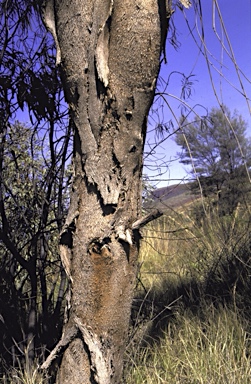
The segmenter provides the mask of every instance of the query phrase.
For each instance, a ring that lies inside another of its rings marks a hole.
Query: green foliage
[[[50,37],[46,36],[46,32],[39,14],[42,1],[14,0],[12,1],[2,1],[0,4],[0,36],[1,46],[0,69],[1,73],[0,88],[0,110],[1,124],[3,125],[11,119],[14,120],[17,110],[28,110],[31,121],[35,125],[37,121],[55,119],[61,120],[63,110],[65,114],[65,107],[62,109],[62,88],[57,69],[55,66],[55,59],[53,54],[54,46],[54,40]]]
[[[69,203],[69,183],[71,176],[67,169],[71,152],[70,127],[58,70],[55,65],[54,40],[46,31],[41,19],[40,8],[42,1],[14,1],[1,1],[0,8],[0,36],[1,44],[0,67],[1,74],[0,85],[0,340],[0,378],[5,369],[24,367],[27,355],[30,364],[43,354],[46,349],[52,348],[60,333],[63,317],[63,307],[67,281],[58,253],[58,236],[61,230]],[[17,115],[21,116],[21,111],[25,112],[25,120],[30,117],[31,127],[18,122],[14,123]]]
[[[143,209],[144,209],[150,206],[154,199],[153,198],[153,191],[156,189],[152,183],[148,175],[144,174],[142,180],[142,203]]]
[[[177,132],[175,139],[177,144],[183,149],[179,154],[183,164],[191,164],[193,168],[191,172],[196,174],[199,180],[204,196],[214,196],[220,203],[220,208],[224,214],[233,212],[238,202],[242,200],[250,189],[247,168],[250,164],[251,147],[250,140],[246,138],[246,134],[247,124],[237,112],[231,113],[227,107],[224,107],[224,112],[220,109],[213,108],[208,115],[202,118],[197,118],[191,122],[184,117],[181,121],[181,130]],[[193,191],[201,192],[197,182],[192,185]]]
[[[46,32],[40,16],[41,1],[14,1],[3,1],[0,5],[0,31],[1,47],[0,68],[1,72],[0,89],[0,316],[0,337],[3,341],[0,347],[0,376],[4,366],[19,366],[25,362],[25,351],[27,351],[30,363],[47,348],[52,348],[61,330],[64,298],[67,282],[58,253],[58,235],[62,227],[69,202],[69,182],[71,174],[65,175],[70,153],[70,135],[71,129],[67,117],[67,110],[64,102],[62,86],[59,77],[58,70],[55,65],[54,42],[51,36]],[[17,122],[13,124],[17,113],[28,113],[32,128]]]
[[[65,273],[62,267],[58,251],[58,235],[62,227],[67,208],[69,196],[69,180],[66,176],[66,165],[69,137],[63,136],[59,139],[51,135],[49,139],[46,133],[41,137],[41,131],[34,132],[28,127],[17,122],[7,127],[2,135],[0,147],[0,313],[1,317],[0,326],[0,336],[3,342],[0,348],[0,359],[1,365],[0,374],[3,366],[20,365],[26,358],[27,353],[31,362],[40,355],[47,348],[51,348],[59,335],[63,318],[63,306],[65,292],[67,285]],[[50,146],[46,147],[45,142],[47,136]]]

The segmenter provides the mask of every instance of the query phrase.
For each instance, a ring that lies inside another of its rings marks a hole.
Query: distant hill
[[[176,208],[181,207],[190,203],[198,199],[198,195],[192,194],[190,188],[192,183],[180,184],[173,185],[156,189],[151,194],[152,202],[148,204],[148,208],[155,207],[164,210],[170,208]]]

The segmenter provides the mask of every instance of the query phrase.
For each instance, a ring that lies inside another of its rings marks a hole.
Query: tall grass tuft
[[[251,323],[251,240],[250,209],[239,204],[231,215],[222,216],[214,205],[202,206],[194,204],[179,212],[167,211],[165,215],[147,227],[144,231],[140,258],[141,264],[138,287],[133,308],[133,335],[129,344],[126,359],[125,384],[140,383],[153,384],[157,383],[218,384],[241,384],[250,383],[251,371],[251,339],[250,335]]]
[[[203,314],[204,319],[195,315],[189,310],[187,310],[176,317],[175,321],[171,321],[168,325],[162,338],[150,345],[147,345],[137,350],[135,356],[131,352],[127,357],[126,379],[125,384],[157,384],[161,383],[192,384],[246,384],[250,383],[251,367],[251,352],[250,337],[236,313],[226,308],[216,309],[212,307],[206,308],[206,302]]]
[[[12,367],[8,369],[2,379],[0,379],[0,383],[5,384],[42,384],[49,383],[49,377],[46,375],[41,373],[39,369],[39,365],[38,360],[31,362],[28,356],[28,352],[26,350],[24,354],[24,359],[19,359],[17,356],[16,363],[16,367]]]
[[[170,211],[144,229],[140,258],[140,267],[137,288],[133,304],[131,334],[125,357],[124,384],[249,384],[251,375],[251,247],[250,214],[248,208],[238,205],[232,215],[221,216],[215,207],[204,205],[203,209],[193,204],[184,210]],[[24,360],[17,360],[17,367],[8,370],[0,382],[4,384],[35,384],[50,383],[50,378],[42,376],[35,361],[31,366],[26,353]]]

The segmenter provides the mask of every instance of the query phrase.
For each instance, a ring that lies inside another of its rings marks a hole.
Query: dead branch
[[[163,212],[157,209],[156,210],[145,216],[141,218],[132,224],[132,229],[134,230],[142,228],[144,226],[150,222],[154,220],[163,215]]]

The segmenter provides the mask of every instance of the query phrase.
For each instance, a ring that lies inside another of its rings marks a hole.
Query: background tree
[[[67,110],[63,103],[63,95],[54,58],[54,42],[47,36],[41,20],[37,17],[38,3],[26,1],[3,1],[0,5],[0,181],[0,258],[1,291],[0,310],[1,317],[0,330],[3,343],[0,349],[1,369],[10,363],[15,366],[17,358],[23,360],[26,351],[31,364],[37,355],[54,345],[60,331],[63,317],[63,302],[67,285],[66,274],[61,264],[57,247],[57,238],[62,228],[69,202],[68,188],[71,174],[66,175],[71,150],[70,127],[67,117]],[[32,123],[28,126],[15,121],[17,114],[21,109]]]
[[[191,164],[193,169],[190,172],[199,178],[204,196],[215,193],[221,204],[221,208],[227,213],[231,213],[241,199],[245,197],[249,185],[246,167],[250,165],[251,153],[251,142],[246,136],[247,124],[238,112],[231,113],[225,105],[222,109],[213,108],[207,116],[201,118],[197,117],[193,122],[184,117],[180,120],[181,129],[176,133],[175,140],[178,145],[182,147],[182,151],[179,154],[182,163],[186,165]],[[195,182],[192,187],[194,191],[199,191],[197,182]]]
[[[62,220],[65,215],[68,203],[67,198],[67,178],[61,179],[62,168],[58,165],[52,164],[49,151],[44,144],[42,139],[29,128],[17,122],[8,128],[1,140],[0,173],[0,238],[1,242],[0,253],[0,272],[1,280],[0,284],[1,336],[3,343],[0,350],[1,367],[10,363],[15,366],[17,359],[21,362],[27,352],[31,362],[37,355],[41,355],[47,348],[51,348],[56,340],[61,328],[63,316],[63,302],[67,283],[65,273],[61,266],[60,260],[57,248],[57,239],[60,228],[60,215]],[[62,189],[63,199],[58,192],[58,187]],[[64,159],[61,153],[59,158]]]

